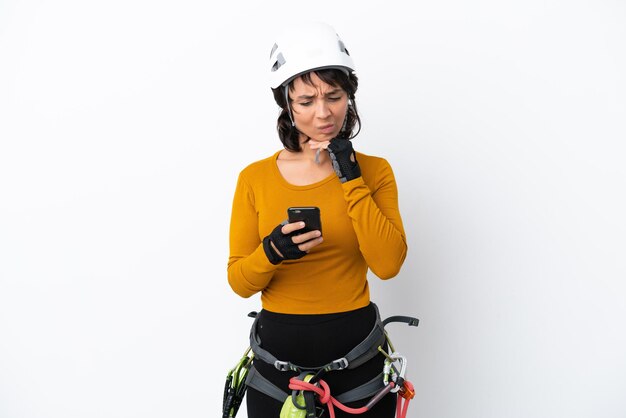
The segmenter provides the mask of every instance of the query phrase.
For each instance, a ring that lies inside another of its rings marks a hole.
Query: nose
[[[320,118],[321,119],[326,119],[331,113],[330,108],[328,104],[325,100],[319,100],[317,104],[316,105],[316,117]]]

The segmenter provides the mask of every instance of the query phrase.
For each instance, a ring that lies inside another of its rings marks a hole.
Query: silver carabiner
[[[404,356],[394,351],[389,357],[393,361],[385,361],[385,371],[387,366],[387,363],[389,363],[389,370],[392,371],[392,380],[396,383],[399,378],[404,379],[405,377],[407,366],[407,358]],[[401,385],[395,384],[394,388],[390,390],[392,393],[396,393],[401,389]],[[400,370],[398,373],[396,368],[391,366],[397,362],[399,364]]]

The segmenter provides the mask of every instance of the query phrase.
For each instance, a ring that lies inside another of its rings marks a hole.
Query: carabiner
[[[397,384],[398,379],[404,380],[406,372],[407,366],[407,358],[404,356],[396,352],[394,352],[388,356],[390,360],[385,360],[385,366],[384,371],[390,370],[384,376],[384,381],[386,386],[388,383],[388,378],[390,372],[395,385],[391,392],[394,393],[398,392],[402,388],[402,384]],[[396,362],[399,363],[400,371],[398,372],[396,368],[393,366]]]

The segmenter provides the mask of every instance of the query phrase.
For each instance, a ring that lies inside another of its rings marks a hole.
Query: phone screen
[[[316,230],[322,231],[321,226],[321,222],[320,211],[318,207],[310,206],[304,207],[291,207],[287,209],[289,223],[301,221],[305,222],[305,227],[302,229],[297,231],[297,233],[303,233],[311,231]]]

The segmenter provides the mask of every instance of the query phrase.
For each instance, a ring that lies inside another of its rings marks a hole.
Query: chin
[[[340,132],[333,132],[335,133],[321,134],[317,135],[317,137],[316,138],[310,137],[313,139],[320,142],[329,141],[335,138],[339,133]]]

